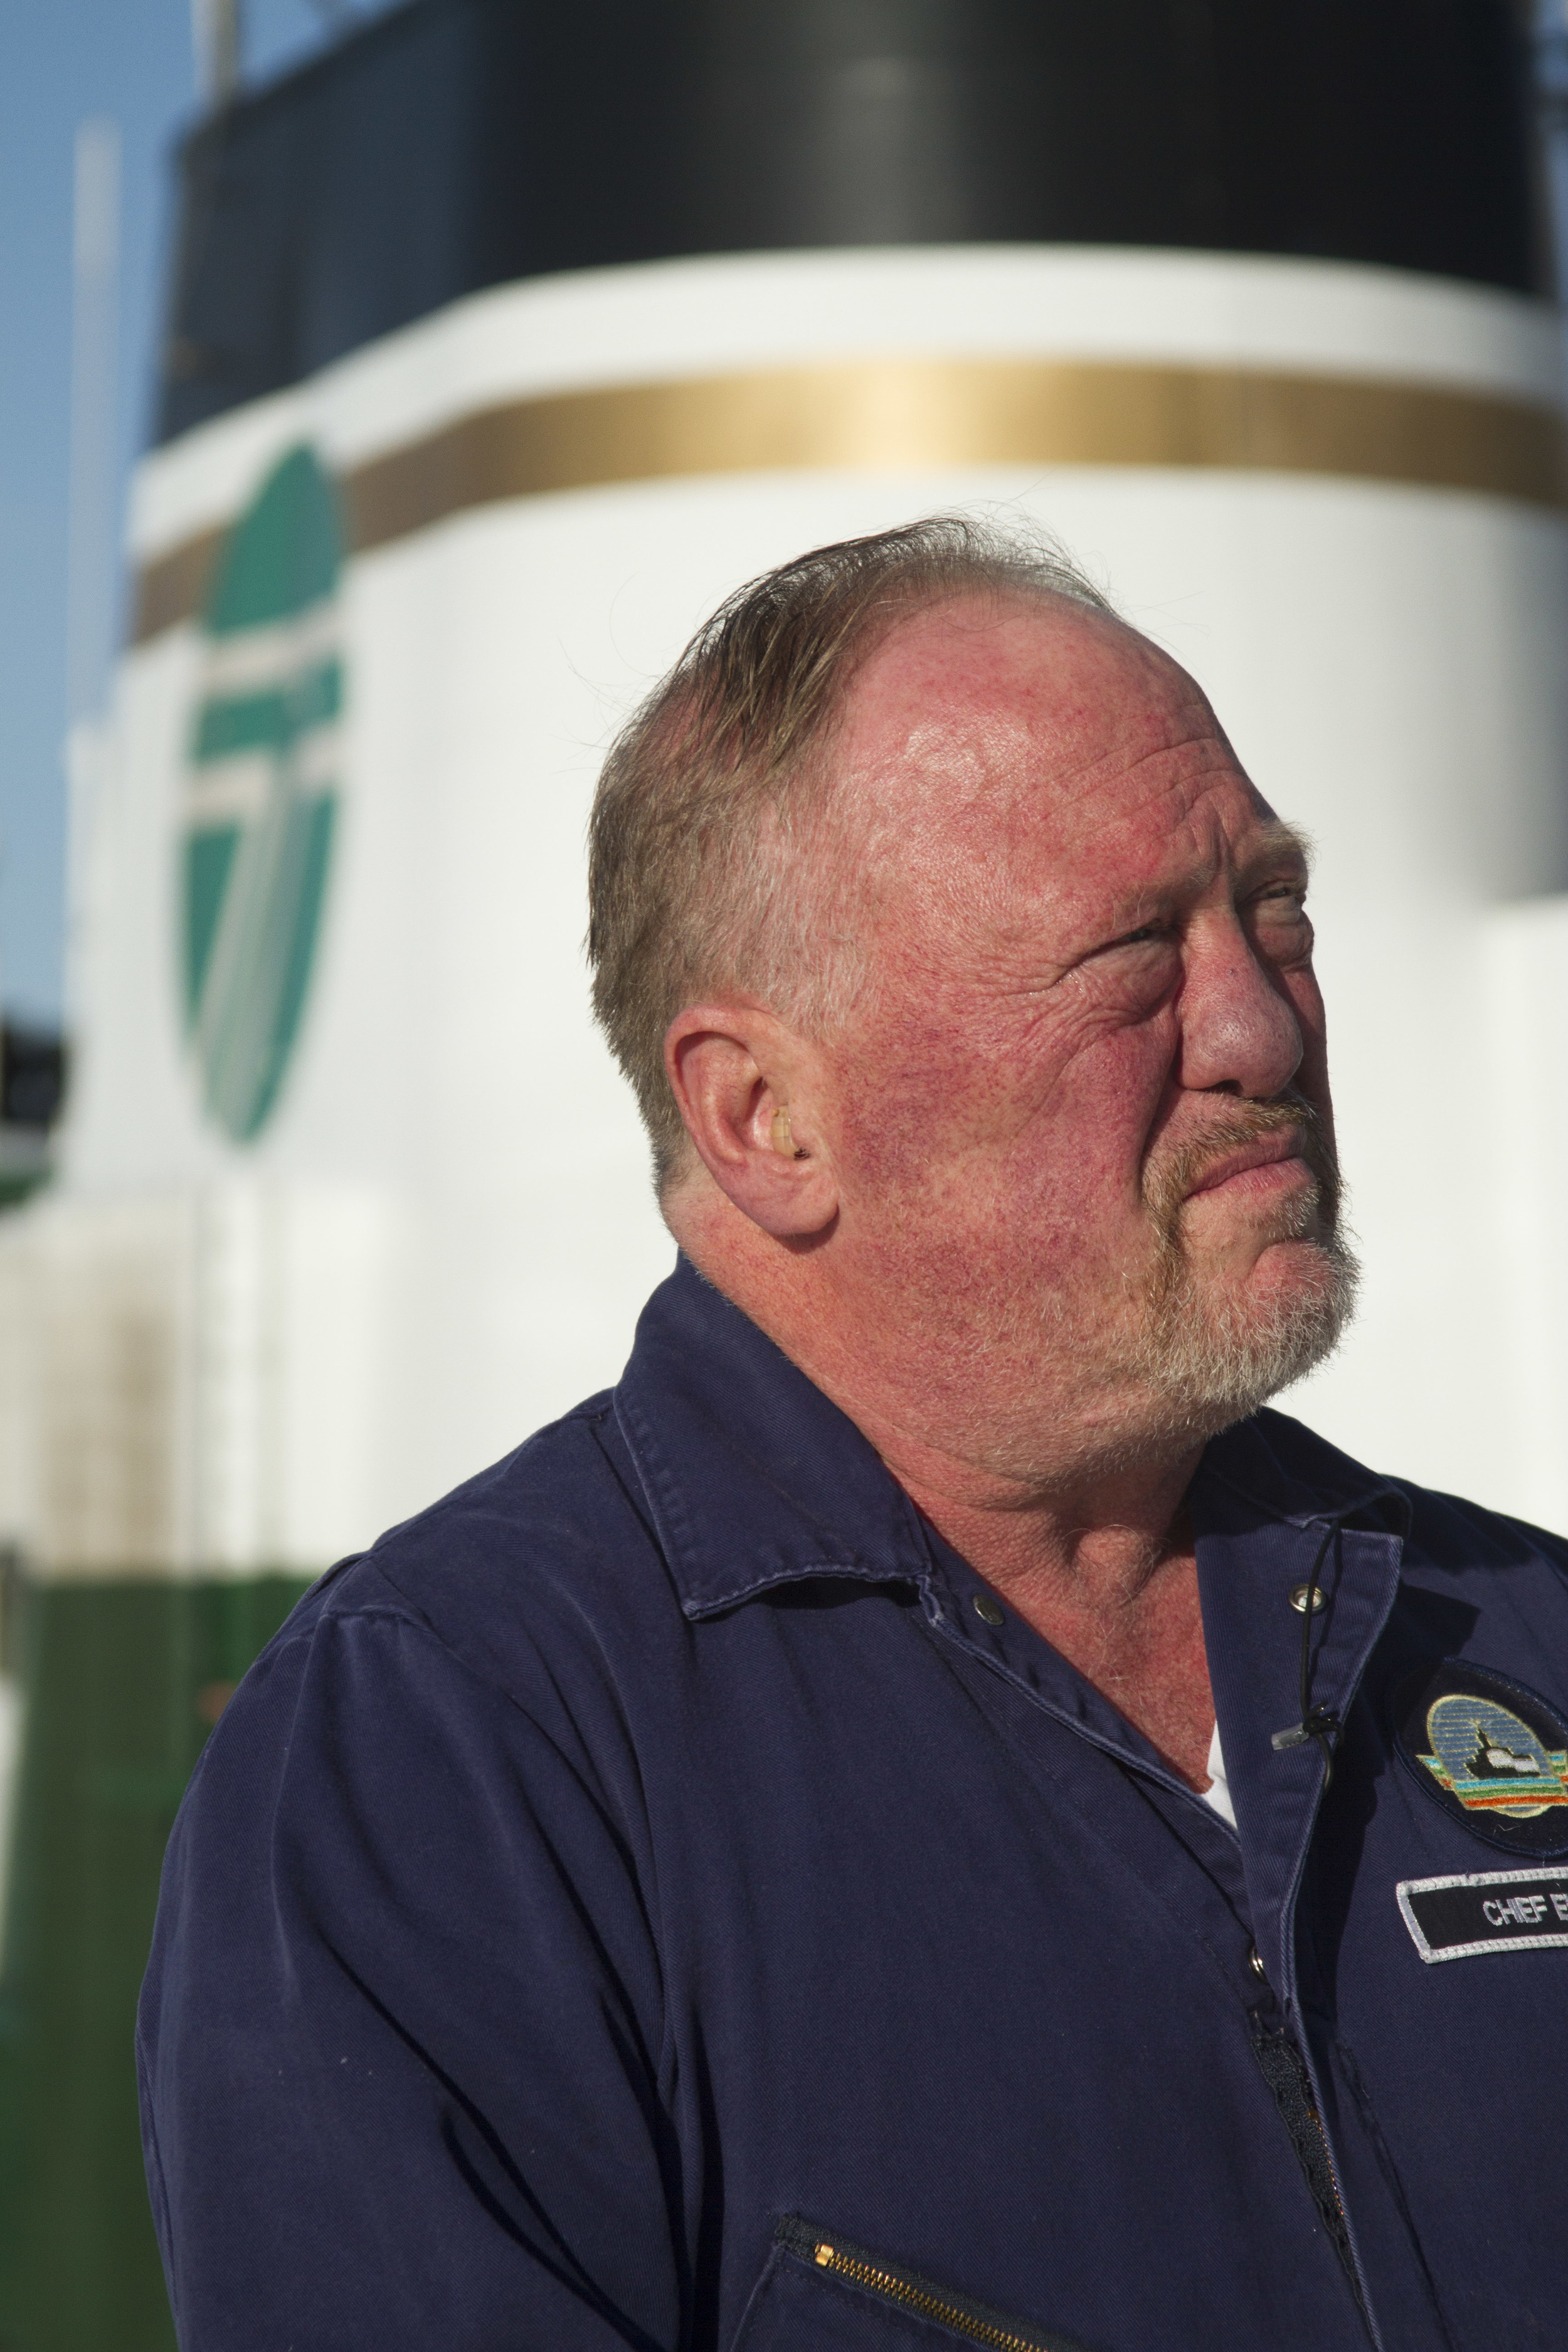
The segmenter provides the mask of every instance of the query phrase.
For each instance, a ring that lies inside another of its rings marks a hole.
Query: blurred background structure
[[[724,592],[805,546],[953,506],[1045,523],[1205,685],[1268,797],[1318,840],[1316,908],[1366,1308],[1344,1353],[1292,1402],[1360,1457],[1568,1529],[1568,1245],[1557,1195],[1568,1146],[1568,463],[1552,246],[1568,31],[1510,0],[410,0],[376,13],[325,6],[315,46],[281,76],[259,77],[236,0],[196,0],[200,103],[179,144],[152,419],[122,517],[124,253],[148,231],[127,125],[90,112],[76,134],[65,707],[70,824],[66,1070],[36,906],[23,964],[0,936],[0,1821],[6,1865],[0,2017],[0,2345],[13,2352],[138,2352],[173,2341],[141,2185],[129,2033],[163,1844],[186,1775],[236,1680],[307,1580],[618,1372],[641,1299],[670,1262],[631,1104],[589,1024],[582,955],[584,819],[607,735]]]

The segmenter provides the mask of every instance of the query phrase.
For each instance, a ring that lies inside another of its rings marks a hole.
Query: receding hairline
[[[1037,615],[1085,629],[1090,634],[1124,639],[1179,670],[1182,665],[1113,608],[1092,605],[1049,583],[1004,577],[948,583],[912,583],[906,592],[890,596],[884,610],[865,615],[858,627],[851,665],[833,699],[836,713],[852,698],[860,672],[898,636],[918,626],[948,618],[960,625],[965,613],[975,614],[981,625],[992,625],[1013,615]]]
[[[1088,627],[1092,634],[1120,637],[1179,671],[1181,665],[1110,605],[1091,604],[1065,587],[1025,576],[980,576],[970,580],[892,582],[883,600],[855,616],[845,646],[835,654],[833,684],[821,710],[809,724],[804,743],[793,736],[767,747],[763,764],[774,770],[794,769],[805,783],[807,800],[823,783],[821,760],[852,714],[863,675],[900,635],[945,616],[958,626],[968,613],[984,627],[1012,616],[1035,614]],[[671,698],[664,719],[676,736],[687,721],[702,717],[701,688],[694,684],[689,695]]]

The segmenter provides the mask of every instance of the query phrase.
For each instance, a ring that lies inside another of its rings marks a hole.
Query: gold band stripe
[[[637,481],[794,469],[917,470],[981,465],[1150,467],[1283,471],[1472,491],[1561,509],[1568,506],[1568,451],[1562,412],[1543,405],[1420,384],[1239,369],[1046,361],[896,358],[602,388],[523,399],[482,410],[346,473],[342,482],[350,549],[356,554],[386,545],[456,514],[503,499]],[[222,530],[190,539],[148,563],[138,576],[132,636],[139,644],[197,613]]]

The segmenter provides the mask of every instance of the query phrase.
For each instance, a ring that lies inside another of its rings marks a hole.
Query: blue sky
[[[86,118],[107,115],[118,123],[122,145],[122,226],[118,376],[121,478],[145,437],[168,234],[172,144],[196,108],[190,0],[0,0],[0,1003],[9,1015],[57,1018],[60,1008],[65,803],[60,759],[66,715],[67,540],[70,388],[73,159],[77,127]],[[321,44],[328,14],[307,0],[247,0],[247,79],[268,78]],[[384,0],[359,0],[358,14],[376,13]]]

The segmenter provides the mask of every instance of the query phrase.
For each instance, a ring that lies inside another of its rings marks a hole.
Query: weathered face
[[[1152,1425],[1218,1427],[1324,1352],[1348,1305],[1350,1271],[1333,1245],[1335,1194],[1322,1005],[1312,971],[1302,853],[1242,772],[1205,699],[1184,672],[1140,638],[1059,606],[971,605],[929,614],[899,629],[861,672],[836,749],[836,764],[868,824],[868,981],[831,1057],[842,1234],[896,1318],[918,1301],[921,1327],[943,1330],[954,1378],[1005,1359],[1024,1391],[1070,1389],[1080,1421],[1136,1440]]]

